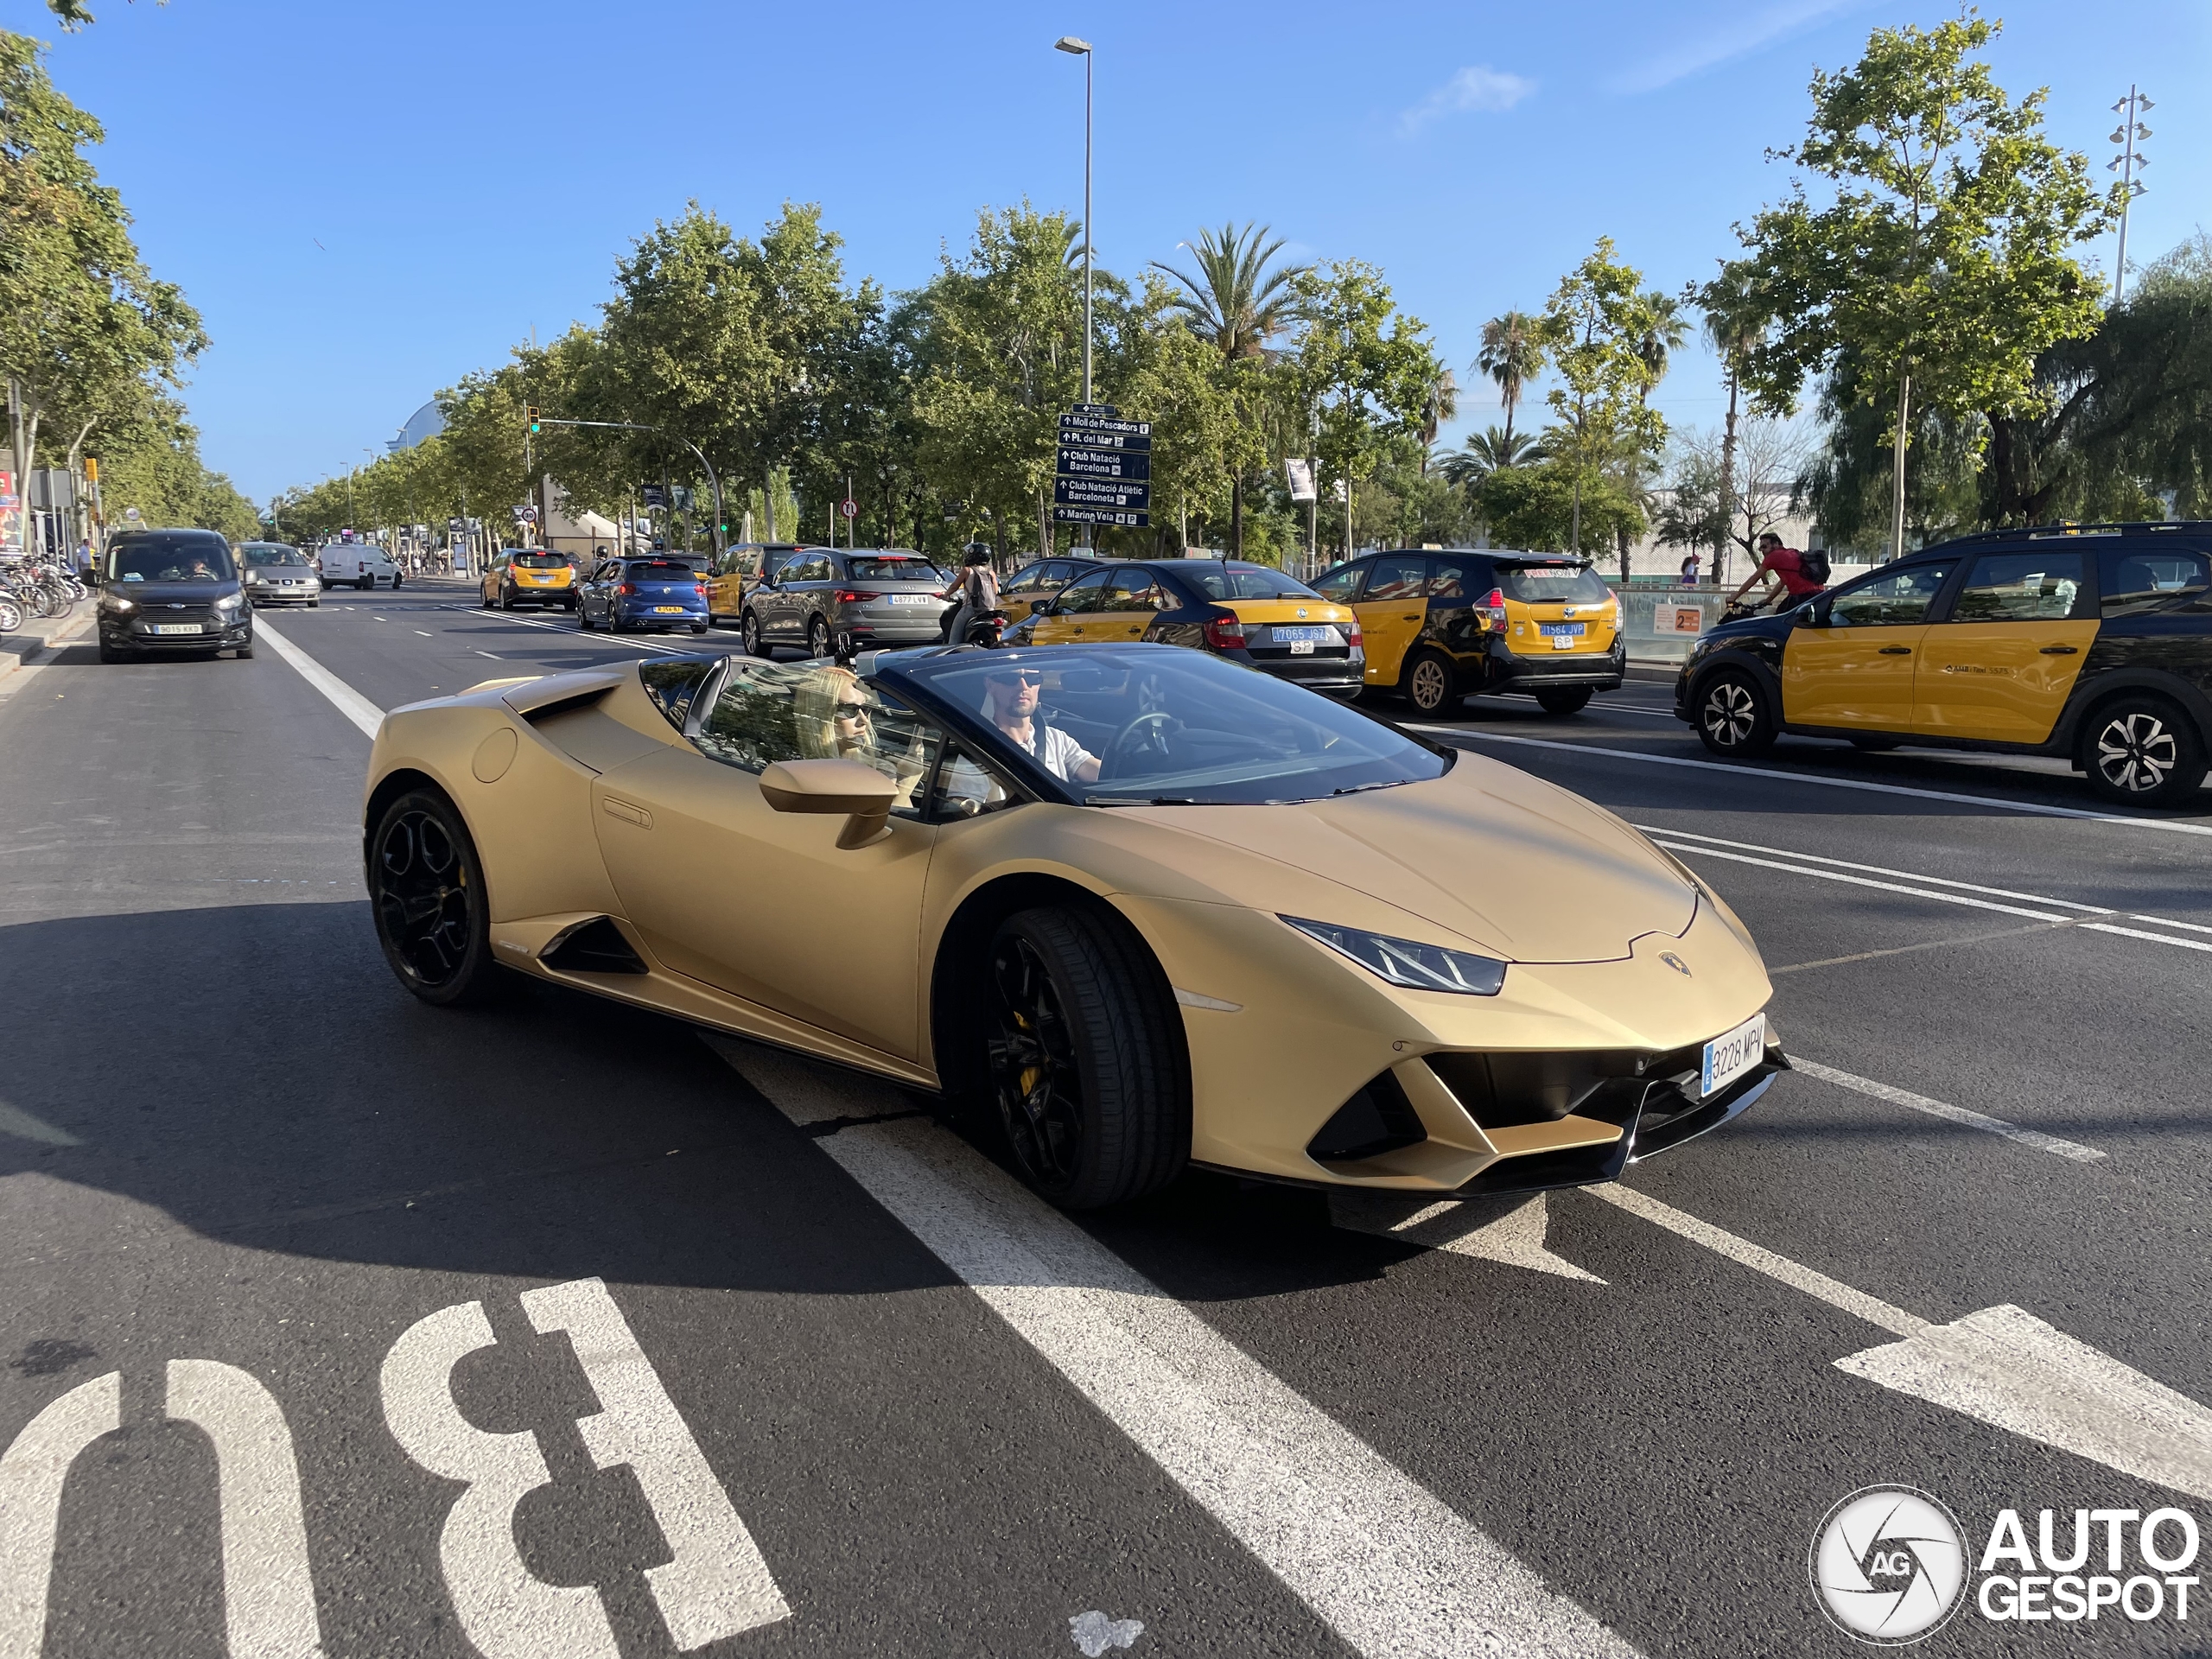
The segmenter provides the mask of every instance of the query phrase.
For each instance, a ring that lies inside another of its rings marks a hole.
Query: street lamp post
[[[2154,106],[2132,83],[2128,94],[2112,107],[2123,117],[2121,125],[2111,137],[2111,142],[2121,146],[2121,154],[2107,163],[2107,169],[2121,173],[2121,205],[2116,264],[2113,302],[2117,306],[2124,296],[2126,251],[2130,205],[2133,198],[2147,188],[2136,180],[2136,171],[2148,163],[2133,148],[2138,140],[2151,137],[2151,130],[2139,120],[2139,114]]]
[[[1085,154],[1083,229],[1084,281],[1083,359],[1083,402],[1087,405],[1093,401],[1092,349],[1093,329],[1093,251],[1092,202],[1093,157],[1093,69],[1096,54],[1090,43],[1073,35],[1065,35],[1054,43],[1057,50],[1084,57],[1085,63]],[[1083,546],[1091,546],[1091,526],[1084,525]]]

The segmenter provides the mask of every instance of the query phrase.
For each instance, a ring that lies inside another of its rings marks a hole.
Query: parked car
[[[244,588],[250,603],[257,607],[276,603],[298,603],[318,607],[323,582],[314,564],[298,548],[288,544],[255,542],[240,544],[237,550],[243,572]]]
[[[253,655],[253,620],[231,547],[221,533],[200,528],[128,531],[112,538],[99,568],[99,597],[96,607],[100,662],[112,664],[146,655],[189,653],[214,657],[228,648],[241,658]]]
[[[714,621],[741,618],[745,599],[762,581],[771,579],[795,554],[815,550],[799,543],[745,543],[728,548],[708,570],[709,606]]]
[[[1546,712],[1564,715],[1579,712],[1597,691],[1617,689],[1625,678],[1626,662],[1619,602],[1586,559],[1497,550],[1446,549],[1387,550],[1335,567],[1313,584],[1322,595],[1350,604],[1358,615],[1366,646],[1365,685],[1372,691],[1396,693],[1424,716],[1449,713],[1467,695],[1511,690],[1531,692]]]
[[[480,604],[511,611],[519,604],[563,607],[574,612],[577,605],[576,571],[571,560],[565,555],[543,549],[500,549],[488,564],[480,582]]]
[[[655,556],[607,560],[579,590],[575,607],[580,629],[588,631],[599,626],[617,632],[630,629],[689,627],[694,632],[706,632],[709,622],[708,588],[698,566],[683,558]]]
[[[741,624],[746,651],[756,655],[768,654],[777,644],[804,647],[810,656],[827,656],[839,635],[867,646],[931,644],[941,638],[951,578],[919,553],[902,550],[842,550],[811,548],[802,550],[756,587],[745,601]]]
[[[379,584],[397,591],[403,581],[403,572],[379,543],[360,541],[327,542],[319,551],[315,565],[325,586],[351,586],[371,592]]]
[[[1357,696],[1363,684],[1363,649],[1358,619],[1351,607],[1325,600],[1312,588],[1272,567],[1209,558],[1103,562],[1035,607],[1027,620],[1007,635],[1007,643],[1042,645],[1154,642],[1198,648],[1333,696]]]
[[[2052,755],[2068,759],[2096,793],[2117,804],[2164,807],[2194,804],[2212,753],[2212,522],[2165,522],[1986,531],[1916,551],[1783,613],[1720,625],[1699,639],[1678,677],[1675,711],[1716,755],[1761,754],[1783,733],[1840,739],[1865,750],[1916,746]]]

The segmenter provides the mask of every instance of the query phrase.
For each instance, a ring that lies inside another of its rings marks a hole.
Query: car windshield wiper
[[[1332,797],[1338,797],[1384,788],[1399,786],[1405,779],[1393,779],[1339,787],[1332,791]]]
[[[1163,796],[1147,798],[1094,795],[1086,798],[1086,804],[1103,806],[1173,805],[1199,804],[1194,796]]]

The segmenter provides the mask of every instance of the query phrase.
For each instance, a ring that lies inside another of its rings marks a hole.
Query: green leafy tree
[[[1624,536],[1631,540],[1643,534],[1649,521],[1613,469],[1577,466],[1573,461],[1553,461],[1541,464],[1497,469],[1473,492],[1472,505],[1499,545],[1535,551],[1594,554]]]
[[[1602,472],[1612,475],[1609,498],[1632,504],[1646,464],[1665,444],[1666,422],[1648,399],[1666,366],[1665,339],[1680,322],[1654,308],[1659,295],[1643,290],[1640,272],[1616,258],[1612,239],[1601,236],[1589,256],[1565,277],[1547,304],[1542,326],[1561,385],[1547,394],[1556,423],[1544,440],[1554,466],[1568,482],[1571,504],[1567,544],[1583,548],[1579,504],[1585,487]],[[1623,577],[1626,579],[1630,543],[1642,530],[1629,531],[1625,516],[1612,514]]]
[[[1834,373],[1845,353],[1853,353],[1852,398],[1895,406],[1892,464],[1901,487],[1914,399],[1961,432],[1975,452],[2002,426],[2046,407],[2050,391],[2035,375],[2038,355],[2060,341],[2088,337],[2098,326],[2100,288],[2072,251],[2108,228],[2114,204],[2094,188],[2082,156],[2058,149],[2044,136],[2042,91],[2012,102],[1978,57],[1999,29],[1971,10],[1934,29],[1875,29],[1858,65],[1839,73],[1816,73],[1810,86],[1814,109],[1806,137],[1777,156],[1833,182],[1833,200],[1816,207],[1801,185],[1738,232],[1748,255],[1725,276],[1757,296],[1770,331],[1744,353],[1744,379],[1765,412],[1788,413],[1809,376]],[[2012,522],[2020,503],[1999,500],[1999,517]]]
[[[1360,481],[1373,474],[1394,440],[1417,440],[1441,365],[1422,323],[1398,310],[1389,288],[1374,266],[1348,259],[1305,272],[1296,283],[1302,322],[1296,353],[1288,360],[1298,406],[1315,411],[1319,457],[1326,473],[1348,483],[1355,498],[1345,527],[1346,555],[1356,543],[1356,498]]]

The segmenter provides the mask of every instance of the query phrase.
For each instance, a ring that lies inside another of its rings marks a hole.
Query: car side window
[[[1950,620],[1960,623],[2065,620],[2072,615],[2085,578],[2085,555],[2078,551],[2037,551],[2027,553],[1986,553],[1974,557],[1951,609]]]
[[[947,744],[931,792],[926,817],[932,822],[947,822],[975,817],[1019,804],[1022,798],[995,768],[977,759],[973,750],[963,743]]]
[[[1060,594],[1056,603],[1058,611],[1063,614],[1082,613],[1101,609],[1108,582],[1114,573],[1108,569],[1101,569],[1089,572],[1071,584]]]
[[[1027,594],[1042,588],[1046,581],[1048,567],[1040,563],[1028,567],[1012,576],[1001,588],[1001,594],[1005,595]]]
[[[794,665],[733,658],[728,672],[695,740],[699,749],[710,759],[757,773],[775,762],[805,758],[798,741],[797,696],[799,688],[816,671]]]
[[[1427,561],[1418,557],[1383,557],[1373,564],[1363,599],[1370,601],[1386,601],[1421,596],[1427,579]]]
[[[2143,552],[2107,552],[2105,556],[2101,606],[2106,617],[2123,616],[2158,608],[2186,594],[2202,594],[2212,588],[2212,570],[2204,556],[2196,552],[2163,550]]]
[[[1464,600],[1471,593],[1473,582],[1472,567],[1463,561],[1449,559],[1433,560],[1427,591],[1429,597],[1448,600]]]
[[[1942,561],[1872,577],[1838,591],[1830,603],[1829,621],[1834,626],[1910,625],[1925,622],[1929,607],[1955,564],[1952,561]]]
[[[1312,583],[1314,590],[1326,599],[1341,603],[1351,601],[1357,592],[1361,576],[1364,574],[1364,567],[1357,564],[1340,566]]]
[[[1115,571],[1107,585],[1099,609],[1112,612],[1157,610],[1160,608],[1159,587],[1150,569],[1141,569]]]

